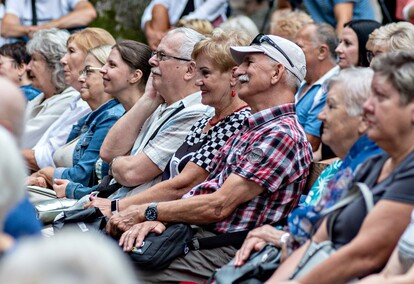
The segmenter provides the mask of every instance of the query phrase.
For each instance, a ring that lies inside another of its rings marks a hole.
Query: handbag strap
[[[330,237],[332,236],[334,223],[336,219],[340,212],[339,210],[352,202],[361,196],[361,194],[364,199],[365,204],[368,214],[374,206],[373,194],[365,183],[356,182],[345,197],[338,201],[336,204],[329,208],[325,209],[321,211],[321,217],[324,217],[334,212],[335,212],[332,217],[329,221],[328,228],[328,234]]]
[[[33,26],[37,26],[37,17],[36,4],[36,0],[31,0],[32,10],[32,24]]]
[[[163,125],[168,121],[175,115],[185,108],[184,104],[182,103],[178,108],[173,111],[175,112],[173,112],[163,121],[153,133],[149,139],[147,141],[144,147],[142,148],[145,148],[148,144],[157,134]]]

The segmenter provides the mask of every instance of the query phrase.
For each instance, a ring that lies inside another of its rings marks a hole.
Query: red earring
[[[236,96],[236,93],[233,89],[231,92],[231,96],[234,97]]]

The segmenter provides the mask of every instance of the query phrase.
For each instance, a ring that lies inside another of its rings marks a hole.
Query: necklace
[[[220,122],[225,118],[228,116],[226,116],[220,119],[215,122],[213,122],[213,118],[212,117],[209,121],[209,125],[211,126],[214,126],[218,124]],[[234,113],[239,111],[243,109],[248,107],[248,105],[245,105],[239,108],[232,112]]]

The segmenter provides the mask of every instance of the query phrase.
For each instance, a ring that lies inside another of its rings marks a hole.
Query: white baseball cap
[[[263,53],[280,63],[284,65],[286,69],[293,73],[300,81],[304,80],[306,73],[306,65],[305,56],[301,48],[294,43],[284,38],[278,36],[258,34],[249,46],[231,46],[230,48],[232,56],[237,64],[241,64],[246,54],[253,53]]]

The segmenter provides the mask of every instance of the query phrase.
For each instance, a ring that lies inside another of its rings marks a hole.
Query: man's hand
[[[112,216],[111,207],[111,200],[104,198],[100,198],[93,195],[91,195],[90,198],[91,202],[87,203],[85,206],[85,208],[96,207],[98,207],[104,216],[110,217]]]
[[[140,247],[142,244],[146,236],[150,233],[154,233],[159,234],[163,233],[166,229],[165,225],[158,221],[147,221],[142,223],[133,225],[129,230],[124,232],[120,238],[119,245],[123,247],[123,250],[127,252],[132,250],[133,247]]]
[[[56,196],[59,198],[65,198],[66,196],[66,188],[70,181],[66,179],[55,179],[54,182],[53,186],[53,190],[56,192]]]
[[[133,225],[138,224],[145,221],[144,217],[144,213],[146,209],[147,205],[141,206],[143,205],[132,205],[123,211],[113,215],[110,219],[106,227],[106,231],[111,235],[115,237],[119,236],[124,232],[130,229]]]

